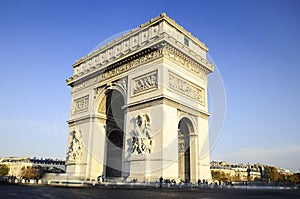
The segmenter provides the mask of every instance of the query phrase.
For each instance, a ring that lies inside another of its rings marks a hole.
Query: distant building
[[[289,170],[282,168],[277,168],[277,170],[279,174],[290,175],[295,174]]]
[[[230,164],[224,161],[220,162],[218,162],[212,161],[210,167],[211,171],[218,171],[226,173],[224,174],[229,174],[229,176],[233,179],[239,178],[241,182],[242,181],[251,181],[259,179],[261,179],[261,168],[263,168],[263,165],[259,164],[246,164],[248,165],[240,164]]]
[[[65,161],[63,160],[43,159],[32,158],[24,157],[8,157],[4,158],[0,158],[0,165],[7,165],[10,169],[8,175],[9,176],[14,176],[18,178],[22,177],[21,176],[22,168],[25,167],[36,167],[34,168],[40,167],[46,169],[46,170],[54,173],[57,172],[65,172]]]

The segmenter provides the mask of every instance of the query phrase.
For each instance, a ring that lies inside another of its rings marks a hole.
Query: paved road
[[[3,199],[9,198],[18,199],[16,198],[25,199],[66,199],[89,198],[89,199],[98,198],[104,199],[109,198],[120,198],[125,199],[129,198],[146,199],[175,198],[178,199],[182,198],[186,199],[193,198],[207,199],[222,198],[238,199],[242,198],[251,199],[263,198],[265,199],[270,198],[274,199],[289,198],[300,198],[300,190],[247,190],[225,189],[206,189],[198,190],[176,189],[160,189],[148,188],[144,189],[136,188],[131,188],[127,189],[123,188],[108,188],[90,187],[80,188],[62,187],[40,186],[18,185],[0,185],[0,198]]]

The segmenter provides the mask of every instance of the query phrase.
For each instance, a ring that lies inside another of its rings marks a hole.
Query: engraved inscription
[[[143,92],[149,90],[158,88],[157,87],[157,71],[156,71],[140,76],[136,78],[132,79],[132,95],[135,95]]]
[[[204,105],[205,103],[205,93],[204,89],[182,78],[174,74],[169,72],[169,87],[174,90],[187,96],[192,98],[196,100],[201,104]]]

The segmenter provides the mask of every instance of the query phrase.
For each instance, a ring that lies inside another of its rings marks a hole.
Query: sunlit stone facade
[[[101,175],[105,179],[129,181],[134,179],[140,182],[157,181],[161,176],[165,179],[194,182],[199,179],[211,180],[209,151],[207,86],[208,74],[214,70],[214,66],[206,60],[207,47],[196,38],[163,13],[150,21],[110,42],[77,61],[73,64],[74,72],[73,76],[67,79],[67,83],[72,89],[72,101],[69,125],[69,137],[67,149],[67,174],[91,181]]]

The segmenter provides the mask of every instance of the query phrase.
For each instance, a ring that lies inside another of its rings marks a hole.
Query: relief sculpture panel
[[[78,112],[83,112],[88,110],[89,98],[89,96],[84,96],[84,97],[77,99],[74,101],[74,107],[72,112],[74,113],[72,114],[80,113]]]
[[[152,89],[157,89],[157,71],[153,71],[153,72],[137,77],[133,79],[132,78],[131,84],[132,92],[132,96],[137,95],[144,92],[154,90]]]
[[[179,93],[198,101],[200,104],[205,105],[205,93],[204,89],[188,81],[169,71],[169,88]]]

